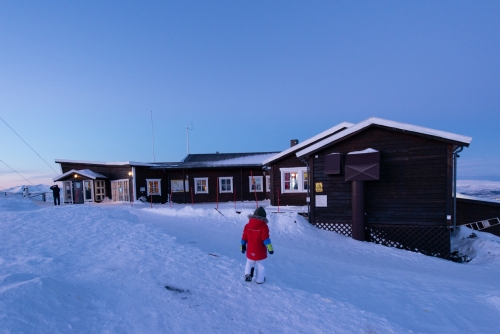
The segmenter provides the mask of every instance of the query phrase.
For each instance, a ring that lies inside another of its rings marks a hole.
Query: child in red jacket
[[[269,229],[267,225],[266,212],[263,207],[258,207],[255,211],[253,215],[249,215],[249,221],[244,228],[241,241],[241,252],[243,253],[247,252],[247,260],[245,270],[245,281],[251,282],[254,274],[254,268],[256,268],[255,272],[256,278],[256,283],[260,284],[265,281],[265,269],[262,262],[267,258],[267,251],[272,255],[274,252],[269,235]]]

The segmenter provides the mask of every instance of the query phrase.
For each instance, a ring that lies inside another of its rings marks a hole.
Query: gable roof
[[[195,168],[220,167],[239,167],[244,166],[253,167],[251,166],[259,167],[263,165],[263,161],[276,154],[278,152],[253,152],[251,153],[225,153],[203,154],[189,154],[179,163],[158,164],[154,168],[176,169]]]
[[[107,162],[91,161],[75,160],[55,159],[55,163],[63,163],[84,164],[98,165],[111,166],[154,166],[158,163],[145,163],[132,161],[120,162]]]
[[[53,179],[54,182],[56,182],[63,179],[72,174],[76,174],[87,177],[94,180],[98,178],[107,178],[107,177],[101,174],[92,171],[92,170],[87,169],[81,170],[77,170],[73,169],[61,175],[54,178]]]
[[[328,145],[346,138],[371,126],[380,126],[413,133],[423,135],[434,137],[439,140],[450,141],[468,147],[473,138],[465,136],[443,131],[394,121],[373,117],[361,122],[347,129],[322,140],[296,153],[297,158],[305,156],[318,150]]]
[[[329,129],[324,131],[319,134],[308,139],[303,142],[293,146],[271,157],[263,162],[264,165],[266,165],[281,158],[298,151],[327,137],[344,130],[354,125],[353,123],[346,122],[342,122]]]

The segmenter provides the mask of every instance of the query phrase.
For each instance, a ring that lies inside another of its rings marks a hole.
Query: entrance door
[[[82,181],[73,181],[73,200],[75,204],[80,204],[84,203],[84,194],[82,185]]]
[[[72,181],[66,181],[64,182],[63,183],[63,188],[64,188],[63,192],[64,199],[64,203],[73,203]]]
[[[121,201],[129,202],[129,183],[127,179],[124,179],[122,180],[111,181],[112,196],[112,200],[116,202]]]
[[[92,186],[93,182],[88,180],[84,180],[83,182],[84,192],[84,201],[87,202],[92,202],[93,200],[93,195]]]

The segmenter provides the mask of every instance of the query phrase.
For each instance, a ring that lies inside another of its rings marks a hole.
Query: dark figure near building
[[[53,193],[54,205],[61,205],[60,204],[60,189],[57,184],[50,187]],[[56,203],[57,200],[57,204]]]

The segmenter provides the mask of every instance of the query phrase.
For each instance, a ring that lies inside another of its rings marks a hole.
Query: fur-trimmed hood
[[[268,219],[257,215],[252,214],[247,216],[249,217],[247,218],[251,219],[251,218],[259,220],[265,222],[266,224],[268,223]]]

